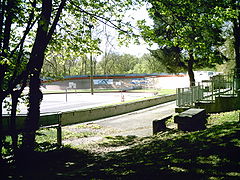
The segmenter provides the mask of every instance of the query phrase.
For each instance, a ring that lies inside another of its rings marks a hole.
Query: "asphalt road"
[[[119,133],[113,135],[120,135],[127,136],[125,135],[140,136],[148,136],[152,135],[152,121],[156,119],[160,119],[167,116],[174,114],[176,105],[176,101],[171,101],[173,102],[170,102],[159,105],[141,110],[136,111],[129,113],[121,115],[108,118],[106,118],[96,121],[93,122],[103,127],[110,127],[117,130],[118,132]]]
[[[128,101],[131,100],[136,99],[153,96],[153,93],[129,93],[126,92],[122,93],[94,93],[94,96],[89,93],[77,93],[59,94],[46,94],[43,96],[43,100],[40,107],[41,113],[58,112],[63,112],[75,110],[82,109],[90,108],[104,105],[118,103],[122,101],[122,96],[124,96],[124,101]],[[27,113],[27,109],[26,105],[22,104],[20,104],[18,109],[20,110],[20,114],[25,114]],[[3,113],[7,115],[7,109],[3,107]]]
[[[121,115],[102,119],[92,122],[98,124],[103,127],[109,127],[116,130],[117,133],[112,135],[120,135],[127,136],[125,135],[142,136],[147,136],[152,135],[152,120],[158,119],[174,114],[176,105],[176,101],[172,101],[167,103],[144,109]],[[66,94],[58,94],[44,95],[44,98],[41,104],[41,113],[51,112],[68,111],[80,109],[84,109],[93,107],[121,102],[122,95],[124,95],[124,100],[126,101],[146,97],[152,96],[154,94],[150,93],[97,93],[93,95],[84,93],[68,94],[66,99]],[[18,108],[21,110],[20,113],[23,114],[27,112],[27,106],[22,105]],[[4,113],[7,113],[6,109],[4,109]]]

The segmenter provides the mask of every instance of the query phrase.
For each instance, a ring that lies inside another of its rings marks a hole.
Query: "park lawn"
[[[12,179],[16,179],[20,177],[24,179],[159,179],[167,179],[240,179],[240,158],[239,154],[240,150],[240,130],[239,115],[240,111],[234,111],[225,113],[213,114],[208,118],[207,130],[192,132],[184,132],[174,129],[151,136],[142,138],[123,136],[112,137],[99,145],[104,147],[117,146],[124,144],[131,146],[127,149],[120,151],[105,153],[96,153],[90,150],[68,147],[56,148],[52,143],[47,146],[41,145],[37,152],[32,155],[22,155],[17,164],[11,168],[8,174]]]

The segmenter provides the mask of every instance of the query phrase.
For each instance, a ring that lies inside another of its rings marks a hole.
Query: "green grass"
[[[42,129],[37,131],[36,142],[40,144],[46,142],[51,143],[53,144],[57,142],[57,132],[56,128],[45,128],[47,129]],[[82,138],[90,137],[96,135],[96,133],[90,131],[86,131],[80,132],[68,130],[67,128],[62,128],[62,139],[64,140],[68,140]],[[77,125],[76,128],[84,128],[84,125]],[[95,127],[91,127],[94,128],[98,128],[97,126]]]
[[[240,130],[239,115],[240,111],[233,111],[224,113],[212,114],[208,119],[207,130],[192,132],[183,132],[175,129],[163,132],[156,135],[142,138],[133,136],[107,136],[105,141],[101,142],[101,146],[105,148],[121,146],[130,146],[125,150],[101,154],[93,153],[91,149],[87,150],[64,147],[43,153],[37,152],[32,155],[22,155],[16,166],[11,166],[11,171],[4,170],[7,175],[1,174],[2,178],[11,176],[15,179],[42,179],[157,179],[160,177],[163,179],[240,179],[240,158],[239,154],[240,150]]]

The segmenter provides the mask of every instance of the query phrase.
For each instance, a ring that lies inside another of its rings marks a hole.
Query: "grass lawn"
[[[130,148],[120,151],[96,153],[91,148],[87,149],[68,147],[56,148],[54,144],[43,142],[49,135],[44,139],[38,139],[39,143],[38,151],[33,154],[21,155],[16,163],[10,167],[2,167],[1,172],[5,172],[5,176],[1,175],[4,179],[71,179],[161,179],[234,179],[240,179],[240,129],[239,116],[240,111],[231,112],[216,114],[212,114],[208,119],[207,130],[192,132],[184,132],[174,129],[151,136],[142,138],[138,137],[119,136],[115,137],[108,136],[105,141],[97,145],[99,146],[106,147],[127,145]],[[70,138],[76,135],[70,131],[66,137]],[[82,134],[78,137],[87,136],[93,136],[90,134]],[[96,130],[101,127],[90,127]]]

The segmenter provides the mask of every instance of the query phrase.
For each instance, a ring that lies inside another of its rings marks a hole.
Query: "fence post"
[[[190,87],[190,102],[191,106],[193,106],[194,96],[194,86],[192,87]]]
[[[61,118],[61,114],[58,114],[58,122],[59,124],[57,128],[57,142],[58,146],[62,146],[62,131]]]
[[[235,96],[235,76],[233,75],[232,83],[233,81],[232,86],[233,92],[233,96]]]
[[[220,83],[220,74],[218,77],[218,97],[220,97],[220,86],[221,88]]]
[[[181,94],[180,88],[178,88],[176,89],[177,93],[176,91],[177,95],[177,106],[181,107],[180,106],[180,92]]]

